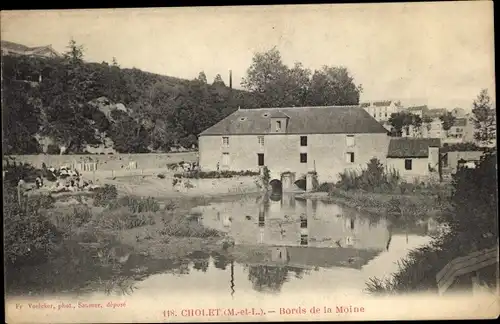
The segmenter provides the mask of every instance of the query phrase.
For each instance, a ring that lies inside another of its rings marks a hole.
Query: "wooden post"
[[[21,206],[21,187],[22,186],[18,185],[18,201],[20,208]]]
[[[472,290],[473,295],[475,295],[481,292],[481,289],[479,273],[480,272],[476,271],[472,274],[471,278]]]

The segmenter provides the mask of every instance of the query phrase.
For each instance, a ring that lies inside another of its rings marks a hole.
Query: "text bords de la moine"
[[[346,305],[337,305],[332,307],[312,307],[308,308],[304,307],[286,308],[281,308],[274,310],[265,310],[261,308],[246,308],[242,309],[226,308],[210,308],[202,309],[204,308],[182,309],[179,313],[175,310],[164,311],[163,313],[165,317],[176,317],[180,315],[182,317],[208,317],[231,316],[264,316],[269,314],[290,315],[321,314],[327,314],[334,313],[338,314],[359,313],[365,313],[365,307]]]

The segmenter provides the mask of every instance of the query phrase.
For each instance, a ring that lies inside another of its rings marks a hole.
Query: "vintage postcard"
[[[499,286],[496,113],[493,6],[491,1],[442,2],[110,9],[1,11],[1,60],[5,306],[6,323],[72,323],[407,320],[422,319],[481,319],[498,317],[500,309]]]

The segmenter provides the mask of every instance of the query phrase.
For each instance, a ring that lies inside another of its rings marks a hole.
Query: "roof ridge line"
[[[244,110],[248,111],[252,110],[264,110],[277,109],[275,110],[282,109],[291,109],[310,108],[337,108],[360,107],[360,104],[356,105],[340,105],[320,106],[305,106],[285,107],[270,107],[266,108],[262,107],[258,108],[241,108],[238,110]]]

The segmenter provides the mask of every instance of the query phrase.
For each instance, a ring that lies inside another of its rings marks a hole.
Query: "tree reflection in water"
[[[215,268],[222,270],[226,270],[227,266],[230,264],[231,260],[226,256],[222,254],[216,252],[212,252],[213,264]]]
[[[126,295],[130,295],[138,288],[135,286],[137,279],[130,276],[124,276],[122,277],[114,277],[104,282],[99,283],[103,285],[103,289],[106,295],[112,295],[112,294],[120,296]]]
[[[295,272],[295,277],[301,279],[304,273],[304,269],[292,267],[277,266],[259,265],[250,265],[248,268],[248,278],[252,283],[253,288],[257,291],[261,292],[268,291],[275,293],[280,292],[282,287],[284,283],[288,281],[289,277],[289,272]]]
[[[206,272],[207,272],[209,266],[209,262],[210,254],[206,252],[202,251],[196,251],[187,256],[193,263],[193,268],[199,271]]]

